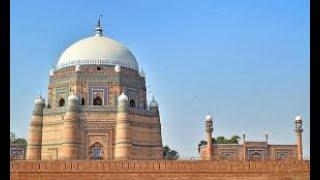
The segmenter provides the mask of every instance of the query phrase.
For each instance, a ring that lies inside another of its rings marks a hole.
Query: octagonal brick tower
[[[56,68],[50,71],[47,99],[42,111],[33,115],[32,128],[38,130],[29,132],[29,144],[34,145],[27,148],[27,159],[53,160],[58,159],[102,159],[106,160],[129,159],[162,159],[162,147],[161,128],[158,105],[154,99],[148,107],[146,92],[147,92],[144,72],[139,70],[138,64],[134,56],[129,49],[113,39],[104,36],[99,19],[95,35],[76,42],[67,48],[59,58]],[[119,103],[118,98],[123,93],[127,98],[126,107]],[[121,124],[124,120],[125,126]]]

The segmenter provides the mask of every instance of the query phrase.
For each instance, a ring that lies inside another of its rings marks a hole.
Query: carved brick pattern
[[[69,94],[69,83],[64,83],[64,84],[57,87],[56,86],[55,93],[55,107],[51,107],[53,108],[58,107],[60,98],[64,98],[65,102],[65,104],[66,106],[68,102],[67,101]]]
[[[79,125],[82,127],[80,128],[86,129],[90,129],[88,130],[95,129],[110,129],[114,128],[115,125],[110,123],[104,123],[99,122],[95,123],[87,123]]]
[[[310,161],[233,161],[160,161],[105,161],[79,160],[77,161],[10,161],[10,171],[11,179],[73,179],[77,180],[104,179],[140,179],[144,180],[157,179],[165,180],[174,179],[193,179],[234,180],[238,179],[259,180],[269,179],[276,180],[289,179],[306,180],[310,179]]]

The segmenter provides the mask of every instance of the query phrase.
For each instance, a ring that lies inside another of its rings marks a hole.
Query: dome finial
[[[96,31],[95,36],[102,36],[102,32],[103,30],[101,26],[101,22],[102,14],[101,14],[98,20],[96,29],[94,30]]]

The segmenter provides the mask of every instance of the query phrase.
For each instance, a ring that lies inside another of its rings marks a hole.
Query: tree
[[[14,144],[17,144],[26,146],[27,144],[27,143],[26,139],[22,138],[17,138],[14,142]]]
[[[14,142],[16,140],[16,136],[15,133],[11,132],[10,133],[10,144]]]
[[[16,133],[10,132],[10,144],[14,144],[25,145],[26,147],[27,143],[27,142],[25,138],[17,138],[15,134]]]
[[[207,143],[207,141],[203,140],[202,139],[198,145],[198,152],[200,152],[200,146],[206,145]]]
[[[179,157],[179,155],[177,151],[170,149],[171,148],[167,145],[163,147],[163,158],[166,160],[177,160]]]
[[[223,136],[218,136],[216,140],[216,144],[228,144],[228,140]]]
[[[234,135],[229,139],[228,139],[223,136],[219,136],[215,139],[216,138],[212,138],[212,143],[215,144],[239,144],[239,140],[241,139],[238,135]],[[207,144],[207,141],[201,140],[199,144],[198,145],[198,150],[200,153],[200,146],[202,146]]]
[[[230,140],[230,143],[234,144],[238,144],[240,139],[242,139],[237,135],[233,135]]]

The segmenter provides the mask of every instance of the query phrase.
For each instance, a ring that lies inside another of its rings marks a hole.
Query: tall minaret
[[[127,160],[131,159],[132,155],[131,131],[130,123],[128,115],[128,97],[123,93],[118,97],[117,118],[116,122],[115,143],[115,160]]]
[[[297,117],[296,115],[295,122],[295,130],[297,137],[297,148],[298,160],[303,160],[303,156],[302,139],[302,134],[303,130],[302,125],[302,117],[298,115]]]
[[[58,159],[62,159],[69,160],[74,159],[79,159],[80,149],[79,128],[79,124],[78,113],[80,104],[79,99],[79,97],[73,94],[70,94],[68,98],[67,110],[66,115],[63,121],[64,121],[63,128],[63,140],[61,158]]]
[[[266,142],[268,145],[268,141],[269,137],[268,139],[269,135],[268,137],[268,132],[265,132],[265,136]]]
[[[213,127],[213,123],[212,116],[207,114],[205,123],[206,127],[207,141],[207,160],[212,160],[213,158],[213,150],[212,137]]]
[[[150,109],[150,111],[156,114],[155,118],[154,116],[155,122],[156,120],[155,127],[153,129],[154,138],[153,141],[157,142],[157,147],[154,147],[153,150],[155,153],[152,154],[156,154],[156,157],[153,158],[158,159],[163,159],[163,148],[162,143],[161,128],[160,117],[159,113],[159,109],[158,104],[154,98],[153,96],[153,98],[149,105]]]
[[[42,136],[43,116],[43,110],[45,106],[45,100],[40,96],[39,96],[35,99],[34,104],[34,109],[32,115],[31,124],[29,132],[28,144],[27,148],[26,157],[27,160],[41,160],[41,154]]]
[[[246,153],[247,155],[246,148],[246,136],[245,132],[242,133],[243,139],[243,159],[245,162],[246,158]]]

